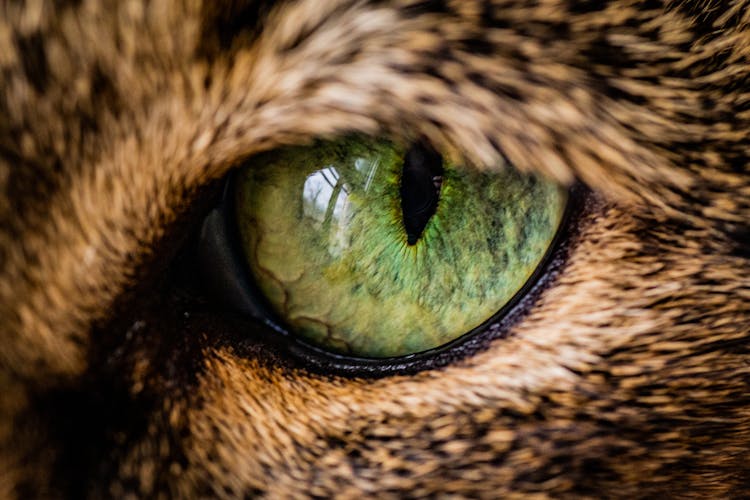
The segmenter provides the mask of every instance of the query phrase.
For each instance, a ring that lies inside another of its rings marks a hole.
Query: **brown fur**
[[[750,212],[750,2],[712,0],[671,2],[539,0],[372,1],[312,0],[222,5],[199,2],[39,2],[3,2],[0,18],[0,444],[0,496],[63,495],[271,496],[450,495],[569,497],[741,496],[750,485],[750,273],[748,243]],[[486,169],[503,156],[521,170],[542,172],[566,184],[578,178],[596,194],[569,248],[566,265],[510,335],[445,368],[377,379],[349,378],[308,371],[246,320],[180,294],[165,270],[196,223],[212,183],[255,152],[352,131],[401,137],[422,136]]]

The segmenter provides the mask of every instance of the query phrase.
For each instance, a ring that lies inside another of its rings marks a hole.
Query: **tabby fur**
[[[750,140],[750,0],[289,0],[277,2],[6,0],[0,11],[0,497],[54,496],[389,497],[444,495],[496,497],[740,497],[750,489]],[[421,137],[478,168],[492,169],[506,160],[522,171],[538,172],[565,184],[584,184],[591,192],[566,250],[565,261],[520,322],[479,351],[442,367],[384,377],[353,377],[313,370],[291,358],[263,327],[178,290],[173,264],[228,171],[262,150],[353,132],[401,138]]]

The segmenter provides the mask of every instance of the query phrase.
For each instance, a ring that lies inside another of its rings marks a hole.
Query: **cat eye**
[[[367,360],[398,359],[433,350],[467,337],[504,314],[535,278],[554,244],[568,205],[568,191],[546,179],[522,174],[507,166],[483,171],[452,162],[423,141],[403,146],[387,140],[355,136],[303,146],[283,148],[254,157],[231,178],[226,188],[222,209],[211,214],[203,225],[202,259],[205,269],[222,263],[213,275],[215,287],[232,304],[314,350],[336,357]]]

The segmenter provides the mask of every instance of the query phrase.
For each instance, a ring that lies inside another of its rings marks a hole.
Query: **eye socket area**
[[[433,366],[443,365],[483,347],[489,340],[505,335],[512,324],[516,322],[546,282],[542,278],[561,260],[558,243],[563,239],[572,204],[567,202],[568,193],[554,186],[561,193],[557,198],[559,213],[555,215],[554,225],[547,231],[546,242],[537,246],[535,261],[528,264],[523,278],[511,292],[497,300],[497,296],[486,301],[484,312],[480,312],[472,325],[455,327],[447,335],[430,344],[425,342],[410,350],[401,347],[377,352],[375,356],[363,349],[339,348],[339,345],[319,340],[313,335],[300,332],[299,323],[295,323],[272,297],[269,299],[268,288],[257,282],[263,278],[246,256],[268,251],[280,260],[277,269],[283,272],[291,265],[286,245],[304,245],[305,252],[311,247],[311,240],[319,247],[310,253],[301,253],[298,259],[305,266],[305,259],[320,267],[332,265],[321,260],[320,254],[331,255],[331,248],[320,245],[318,235],[301,234],[308,239],[305,242],[295,241],[296,236],[287,230],[279,241],[283,242],[274,247],[260,248],[251,233],[257,231],[257,219],[264,217],[263,211],[276,210],[274,207],[290,207],[290,215],[280,215],[290,220],[279,224],[278,220],[270,225],[291,224],[295,233],[316,232],[310,229],[316,222],[309,217],[305,219],[303,201],[304,186],[327,168],[329,176],[335,173],[329,167],[357,149],[361,161],[365,151],[386,151],[386,175],[379,180],[372,177],[373,171],[361,167],[357,170],[355,160],[348,172],[346,168],[335,170],[341,181],[340,193],[347,183],[353,203],[377,204],[377,201],[357,199],[365,185],[382,184],[376,198],[383,202],[379,212],[354,215],[365,221],[365,229],[372,231],[378,239],[387,239],[389,232],[379,231],[373,217],[384,219],[386,225],[398,227],[392,232],[400,238],[393,254],[421,249],[423,255],[430,256],[422,245],[435,240],[434,228],[429,225],[444,224],[438,235],[441,238],[455,238],[455,243],[447,249],[456,252],[458,247],[467,249],[464,256],[451,255],[450,267],[439,254],[433,258],[433,265],[446,267],[446,273],[454,274],[462,262],[466,271],[455,283],[466,283],[466,276],[472,274],[492,288],[493,279],[498,279],[498,267],[474,265],[474,258],[484,258],[477,255],[477,245],[465,236],[472,234],[471,227],[463,232],[464,237],[451,235],[451,226],[470,226],[458,218],[457,222],[450,222],[452,210],[477,210],[465,201],[473,192],[474,200],[482,210],[488,210],[482,200],[477,201],[476,185],[472,193],[466,193],[467,180],[461,176],[479,175],[474,184],[493,186],[496,192],[500,183],[492,181],[493,174],[476,174],[470,169],[446,163],[445,181],[442,178],[443,171],[435,168],[435,155],[441,156],[429,147],[417,143],[406,149],[388,142],[361,138],[347,138],[343,140],[277,151],[253,159],[244,168],[232,173],[226,183],[221,203],[204,220],[197,252],[207,286],[231,308],[269,325],[284,341],[288,351],[307,366],[325,371],[372,375],[418,371]],[[410,326],[408,316],[398,317],[389,313],[404,304],[402,289],[388,292],[396,295],[396,308],[389,311],[387,301],[376,297],[369,304],[385,304],[380,311],[369,312],[374,321],[384,323],[387,327],[371,337],[370,343],[379,343],[378,335],[396,335]],[[295,179],[286,185],[294,185],[297,191],[282,200],[275,200],[271,205],[260,203],[250,218],[254,221],[242,229],[243,203],[247,204],[249,199],[279,198],[278,191],[263,194],[264,184],[277,187],[284,184],[284,178]],[[424,241],[413,242],[406,226],[409,213],[428,207],[423,213],[434,211],[424,226]],[[405,200],[405,186],[409,182],[420,182],[425,186],[428,179],[437,195],[437,203],[428,195]],[[488,217],[478,223],[479,230],[474,230],[476,240],[489,241],[493,229],[502,233],[503,225],[497,230],[498,221]],[[408,167],[425,160],[432,161],[432,170],[425,168],[408,182]],[[346,304],[347,295],[334,293],[332,303],[341,308],[352,307]],[[369,260],[361,255],[375,244],[371,242],[352,251],[358,254],[356,261]],[[362,268],[348,266],[348,279],[357,281],[356,271],[363,280]],[[304,300],[315,300],[329,291],[318,288],[314,294],[304,297]],[[398,270],[396,278],[404,275],[411,277],[402,262],[393,267]],[[454,311],[466,309],[466,303],[450,304],[451,296],[444,297]],[[524,235],[530,229],[516,223],[514,234]],[[325,209],[336,210],[336,201],[327,196]],[[325,282],[325,274],[314,274],[310,282]],[[512,177],[503,178],[507,185],[514,185],[508,179],[523,179],[511,169]],[[507,217],[508,202],[498,211],[499,217]],[[418,324],[416,330],[428,330],[430,323]],[[352,286],[362,288],[362,283],[346,282],[350,290]],[[290,295],[300,292],[292,287],[283,294]],[[367,231],[356,233],[360,239],[367,239]],[[538,179],[527,181],[531,184],[545,182]],[[428,287],[435,275],[426,277]],[[311,154],[318,162],[310,165]],[[300,163],[293,157],[303,155]],[[327,186],[333,191],[337,182]],[[345,336],[351,330],[341,329]],[[382,259],[383,251],[379,263],[388,266]],[[329,232],[324,235],[330,244]],[[287,163],[286,172],[280,164]],[[518,197],[512,198],[513,204],[518,202]],[[479,303],[489,295],[480,296]],[[487,248],[491,252],[498,244]],[[272,173],[281,171],[275,178]],[[505,226],[513,226],[507,220]],[[507,262],[507,250],[503,262]],[[333,283],[333,289],[341,283]],[[245,196],[252,191],[253,197]],[[258,188],[258,179],[263,180]],[[262,268],[261,274],[269,271]]]

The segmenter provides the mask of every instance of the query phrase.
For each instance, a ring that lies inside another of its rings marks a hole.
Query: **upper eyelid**
[[[474,163],[487,166],[502,164],[504,159],[523,171],[537,171],[568,185],[577,176],[596,188],[602,188],[615,197],[633,200],[639,197],[641,187],[632,182],[639,168],[668,174],[659,176],[683,186],[690,180],[657,151],[637,141],[626,124],[605,110],[609,97],[600,94],[574,66],[568,67],[561,61],[557,70],[541,67],[537,76],[532,75],[534,66],[522,67],[500,47],[498,53],[484,58],[488,72],[482,79],[452,80],[450,67],[463,66],[463,76],[478,74],[470,59],[452,61],[444,68],[430,61],[441,61],[440,45],[419,45],[420,29],[429,30],[429,24],[422,25],[412,19],[393,18],[404,25],[392,24],[381,31],[368,10],[349,9],[342,13],[363,22],[350,21],[378,41],[367,39],[369,53],[363,60],[345,52],[340,53],[315,39],[326,40],[325,22],[304,33],[304,44],[297,39],[303,34],[284,33],[286,39],[295,39],[294,48],[287,53],[275,47],[264,49],[265,44],[274,43],[276,27],[271,21],[246,55],[240,50],[230,72],[233,79],[243,80],[239,74],[247,70],[246,82],[278,77],[254,68],[284,68],[282,79],[264,86],[282,89],[276,100],[255,94],[251,84],[242,99],[257,113],[252,116],[258,124],[271,123],[261,138],[284,137],[284,143],[292,143],[322,134],[329,137],[338,133],[354,131],[372,133],[385,127],[391,135],[403,133],[405,128],[428,137],[435,143],[454,147]],[[394,55],[409,51],[411,29],[426,71],[394,63]],[[290,129],[272,129],[283,121],[276,118],[283,112],[295,126]],[[242,68],[244,55],[261,56],[246,67]],[[497,88],[515,86],[515,92],[496,93]],[[641,109],[635,114],[649,121],[649,110]],[[402,45],[394,45],[389,38],[390,32]],[[284,99],[294,99],[294,109],[290,109]],[[310,2],[300,2],[297,7],[302,10]],[[522,95],[525,99],[517,100],[512,94]],[[261,149],[276,145],[269,141]],[[250,143],[254,139],[250,133],[246,138]],[[299,126],[314,122],[314,127]],[[276,41],[284,46],[283,38]]]

